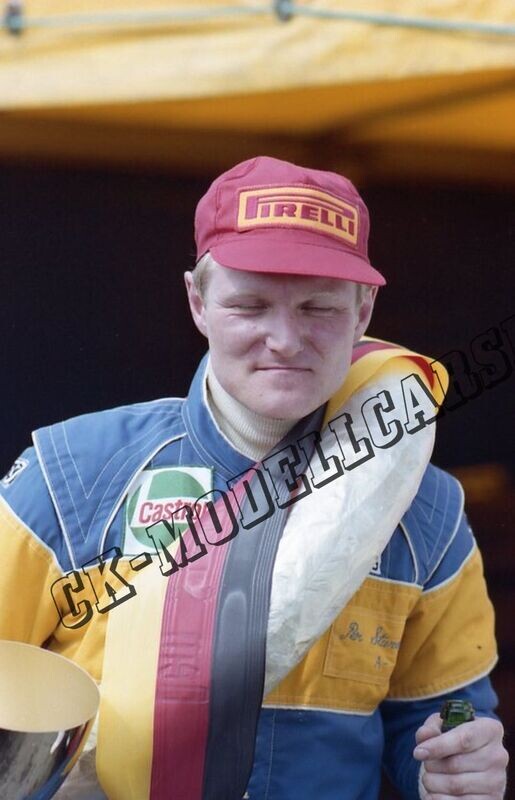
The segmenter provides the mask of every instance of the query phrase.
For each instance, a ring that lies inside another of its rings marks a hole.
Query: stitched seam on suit
[[[272,718],[272,726],[270,748],[270,755],[266,783],[264,800],[268,800],[269,796],[270,786],[272,774],[273,761],[274,751],[275,729],[275,723],[276,713],[275,709]]]

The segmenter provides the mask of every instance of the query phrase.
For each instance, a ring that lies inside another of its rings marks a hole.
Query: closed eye
[[[337,312],[337,309],[331,306],[315,306],[309,305],[311,306],[304,306],[302,310],[307,312],[316,314],[321,315],[326,315]]]
[[[256,314],[266,310],[266,306],[264,304],[246,303],[234,303],[229,306],[230,310],[246,314]]]

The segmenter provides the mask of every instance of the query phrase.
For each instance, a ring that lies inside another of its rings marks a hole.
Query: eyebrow
[[[257,291],[245,290],[237,291],[239,290],[235,290],[230,293],[224,298],[223,297],[223,302],[232,302],[236,300],[253,299],[258,299],[262,300],[265,299],[265,296]]]
[[[335,292],[327,290],[321,290],[316,292],[308,297],[307,299],[312,300],[314,299],[319,300],[323,300],[327,299],[333,301],[334,301],[339,297]]]
[[[269,298],[267,292],[263,293],[258,290],[246,289],[248,290],[233,290],[224,298],[219,301],[225,304],[250,300],[257,301],[268,302]],[[347,299],[342,297],[337,293],[332,290],[319,289],[321,290],[306,295],[299,300],[299,303],[320,302],[328,302],[335,303],[343,301]]]

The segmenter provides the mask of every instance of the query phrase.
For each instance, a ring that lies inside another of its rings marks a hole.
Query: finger
[[[453,797],[461,797],[483,795],[487,796],[492,800],[496,798],[502,798],[505,784],[504,775],[501,771],[492,771],[479,773],[465,773],[454,775],[447,775],[425,772],[422,778],[422,783],[425,789],[430,795],[432,799],[436,796]]]
[[[490,794],[469,794],[461,796],[459,800],[503,800],[504,794],[502,793],[498,795],[494,795]],[[439,793],[431,793],[425,795],[425,800],[456,800],[456,795],[443,794]]]
[[[502,742],[503,727],[497,720],[482,718],[470,722],[464,723],[458,727],[439,736],[424,740],[422,744],[416,747],[413,754],[415,759],[424,761],[439,759],[462,753],[471,753],[493,742],[498,743]]]
[[[417,745],[418,744],[440,734],[442,721],[438,713],[433,713],[416,732],[415,736]]]
[[[508,754],[502,744],[490,744],[471,753],[458,754],[442,759],[429,759],[424,762],[425,771],[429,772],[447,774],[470,773],[486,771],[493,768],[504,770],[508,762]]]

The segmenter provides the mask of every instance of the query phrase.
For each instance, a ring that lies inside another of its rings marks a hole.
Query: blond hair
[[[209,275],[213,268],[217,266],[217,262],[212,257],[208,250],[199,260],[192,271],[192,277],[194,285],[200,297],[204,300],[206,294]]]

